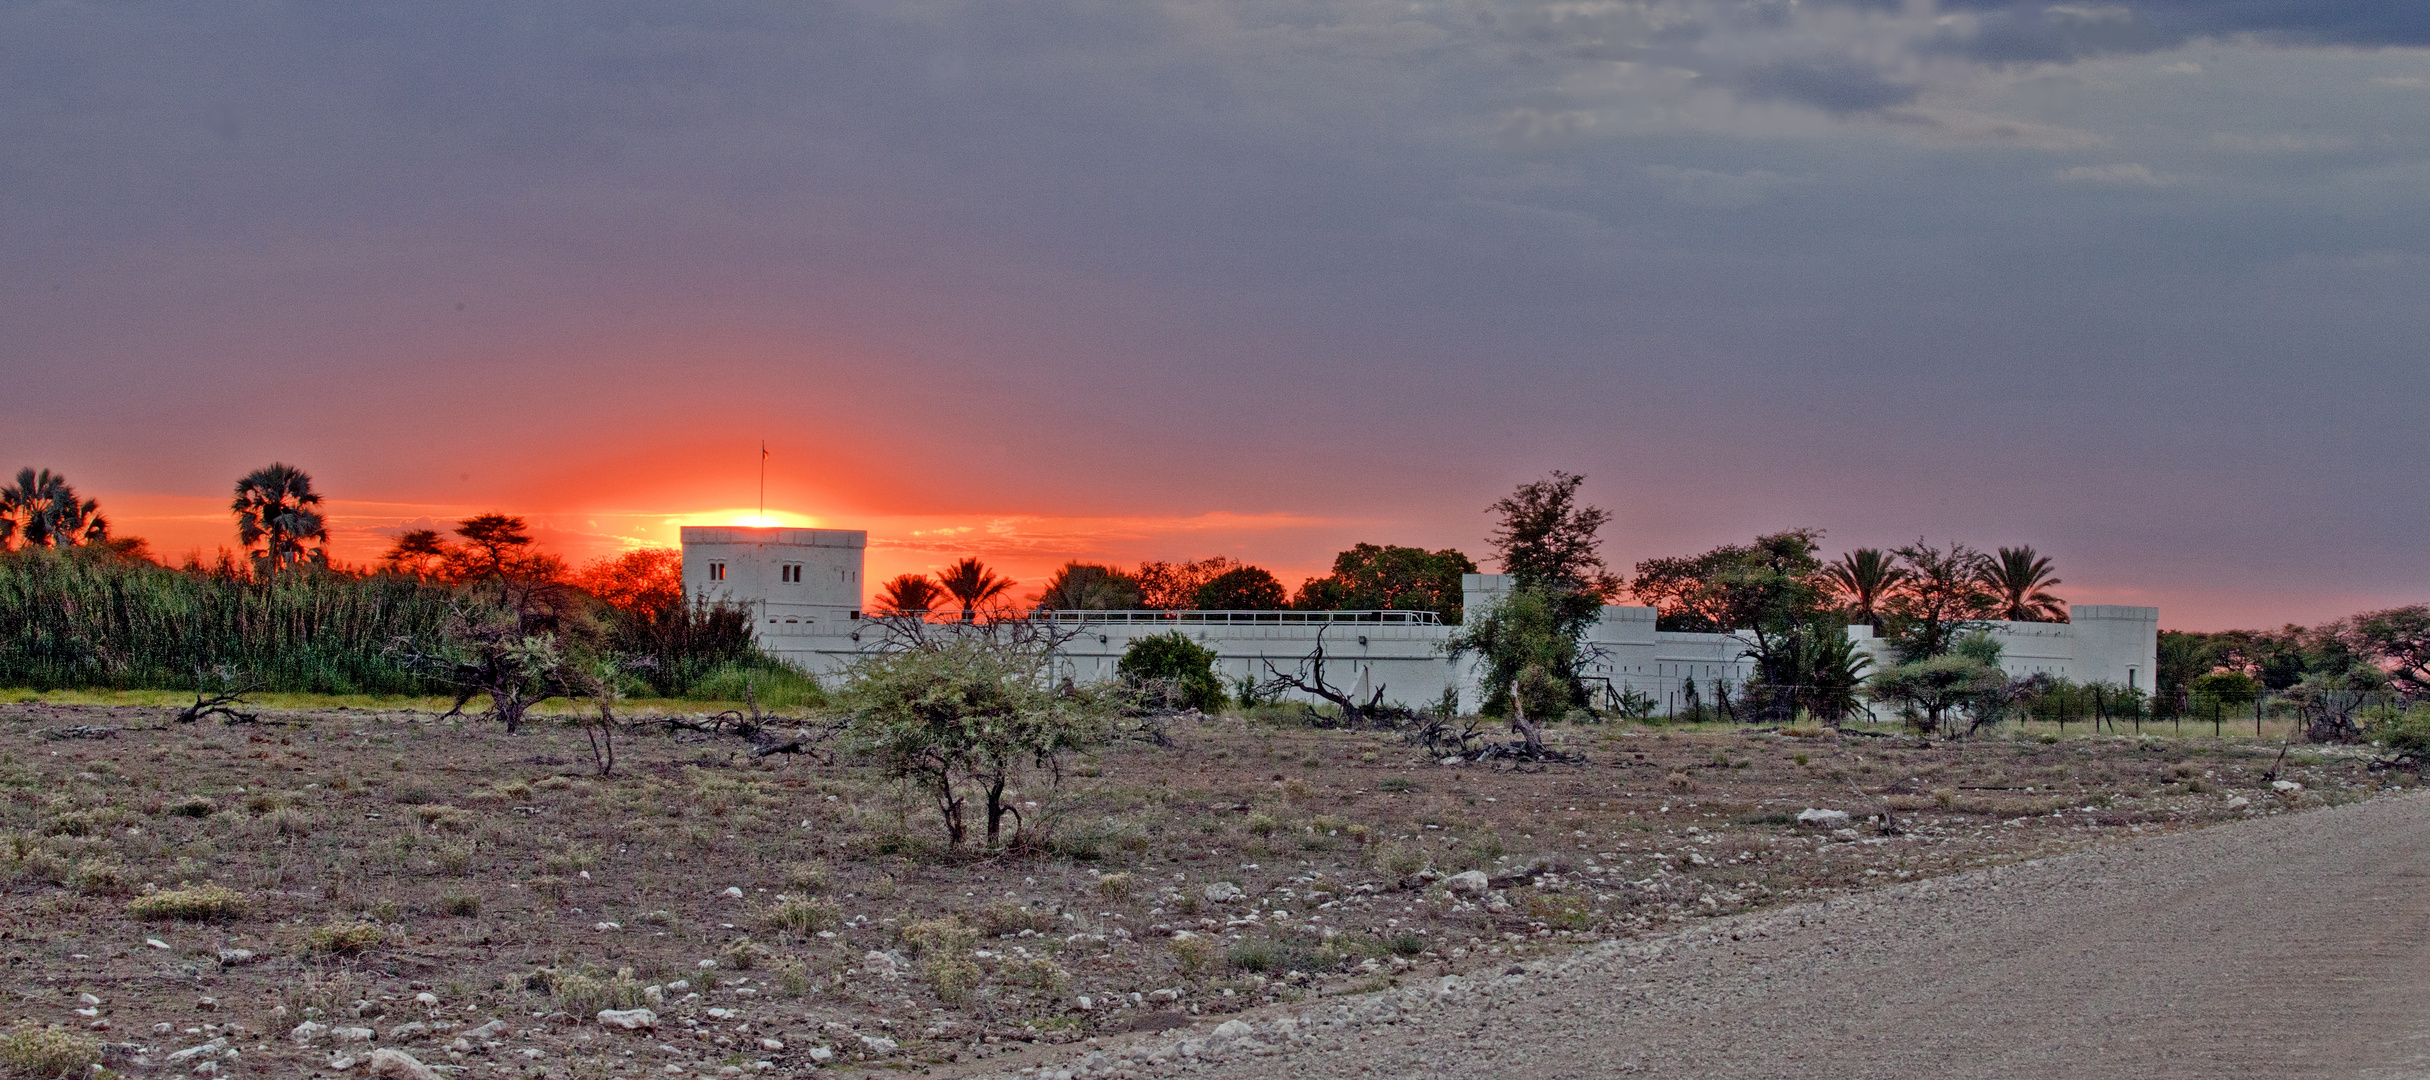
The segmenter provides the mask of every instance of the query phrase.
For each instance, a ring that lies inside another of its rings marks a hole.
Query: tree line
[[[755,678],[764,690],[810,687],[807,678],[758,651],[744,605],[684,595],[678,551],[647,548],[573,567],[538,546],[524,519],[501,513],[474,514],[449,530],[409,529],[370,567],[347,567],[331,559],[324,499],[307,471],[275,462],[237,479],[229,506],[238,548],[207,562],[198,551],[174,568],[154,560],[142,539],[113,536],[96,500],[80,497],[59,474],[28,468],[0,492],[0,684],[37,687],[232,688],[338,693],[454,693],[462,704],[488,693],[496,710],[517,719],[534,702],[553,696],[726,694]]]
[[[1147,561],[1130,569],[1073,560],[1058,568],[1026,602],[1027,609],[1052,611],[1171,610],[1380,610],[1431,611],[1450,624],[1462,618],[1462,575],[1477,572],[1475,561],[1458,551],[1360,543],[1338,554],[1329,575],[1305,579],[1295,592],[1287,590],[1271,571],[1222,555],[1187,561]],[[1018,582],[1004,577],[967,556],[930,575],[904,573],[880,585],[872,609],[888,614],[949,613],[968,623],[988,607],[1013,608],[1008,598]]]

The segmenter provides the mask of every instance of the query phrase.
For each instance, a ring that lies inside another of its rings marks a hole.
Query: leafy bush
[[[632,968],[621,968],[608,978],[579,971],[541,969],[525,979],[528,987],[547,991],[558,1007],[577,1016],[588,1016],[602,1010],[635,1008],[642,1002],[644,988]]]
[[[54,1026],[39,1026],[22,1021],[19,1026],[0,1039],[0,1064],[13,1074],[38,1078],[81,1077],[94,1070],[103,1059],[103,1047],[98,1039]]]
[[[231,918],[241,914],[248,902],[243,894],[214,883],[159,891],[135,899],[126,906],[130,917],[154,921],[177,920],[195,921]]]
[[[729,661],[703,672],[689,686],[686,696],[698,700],[741,702],[746,700],[746,693],[763,708],[819,707],[828,704],[829,694],[815,678],[792,664],[763,656],[744,661]]]
[[[841,922],[841,909],[834,903],[803,898],[785,900],[759,912],[756,922],[765,929],[798,934],[812,934],[833,928]]]
[[[1190,640],[1178,630],[1169,633],[1138,638],[1130,644],[1117,664],[1117,674],[1127,683],[1140,686],[1154,680],[1175,685],[1182,706],[1211,712],[1225,704],[1225,693],[1213,670],[1217,653]]]
[[[305,943],[306,949],[311,952],[334,955],[350,955],[363,952],[377,946],[385,939],[386,933],[382,927],[368,922],[351,924],[330,924],[313,928],[306,932]]]

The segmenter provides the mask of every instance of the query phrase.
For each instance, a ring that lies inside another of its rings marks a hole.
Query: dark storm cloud
[[[2049,3],[2044,0],[1948,0],[1941,9],[1979,18],[1973,27],[1945,32],[1931,46],[1990,63],[2059,62],[2107,54],[2148,52],[2173,47],[2197,38],[2251,35],[2282,43],[2373,47],[2430,45],[2430,5],[2374,0],[2150,0],[2134,3]]]

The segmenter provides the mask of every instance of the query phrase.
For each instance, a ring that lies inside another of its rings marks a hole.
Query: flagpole
[[[758,521],[765,528],[765,465],[768,455],[767,449],[763,438],[761,449]]]

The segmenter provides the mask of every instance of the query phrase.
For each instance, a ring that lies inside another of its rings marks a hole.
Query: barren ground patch
[[[25,704],[0,707],[0,938],[19,1015],[100,1038],[129,1072],[163,1068],[169,1054],[222,1038],[223,1072],[307,1075],[385,1045],[480,1076],[711,1075],[728,1070],[895,1067],[989,1058],[1022,1044],[1163,1027],[1271,1001],[1350,993],[1729,913],[2073,848],[2099,839],[2355,799],[2414,777],[2367,772],[2367,757],[2196,737],[2003,737],[1964,742],[1609,725],[1555,729],[1588,762],[1527,772],[1434,764],[1390,734],[1315,730],[1232,718],[1176,724],[1168,747],[1125,742],[1071,762],[1059,788],[1035,776],[1020,796],[1033,844],[1021,853],[950,852],[922,798],[850,761],[752,760],[731,742],[652,732],[625,740],[615,776],[595,777],[582,733],[546,723],[519,734],[400,710],[276,711],[258,726],[174,725],[166,708]],[[306,1021],[371,1031],[371,1043],[290,1037]],[[596,1012],[649,1007],[654,1030],[608,1030]],[[1847,831],[1798,824],[1807,807],[1849,811]]]

